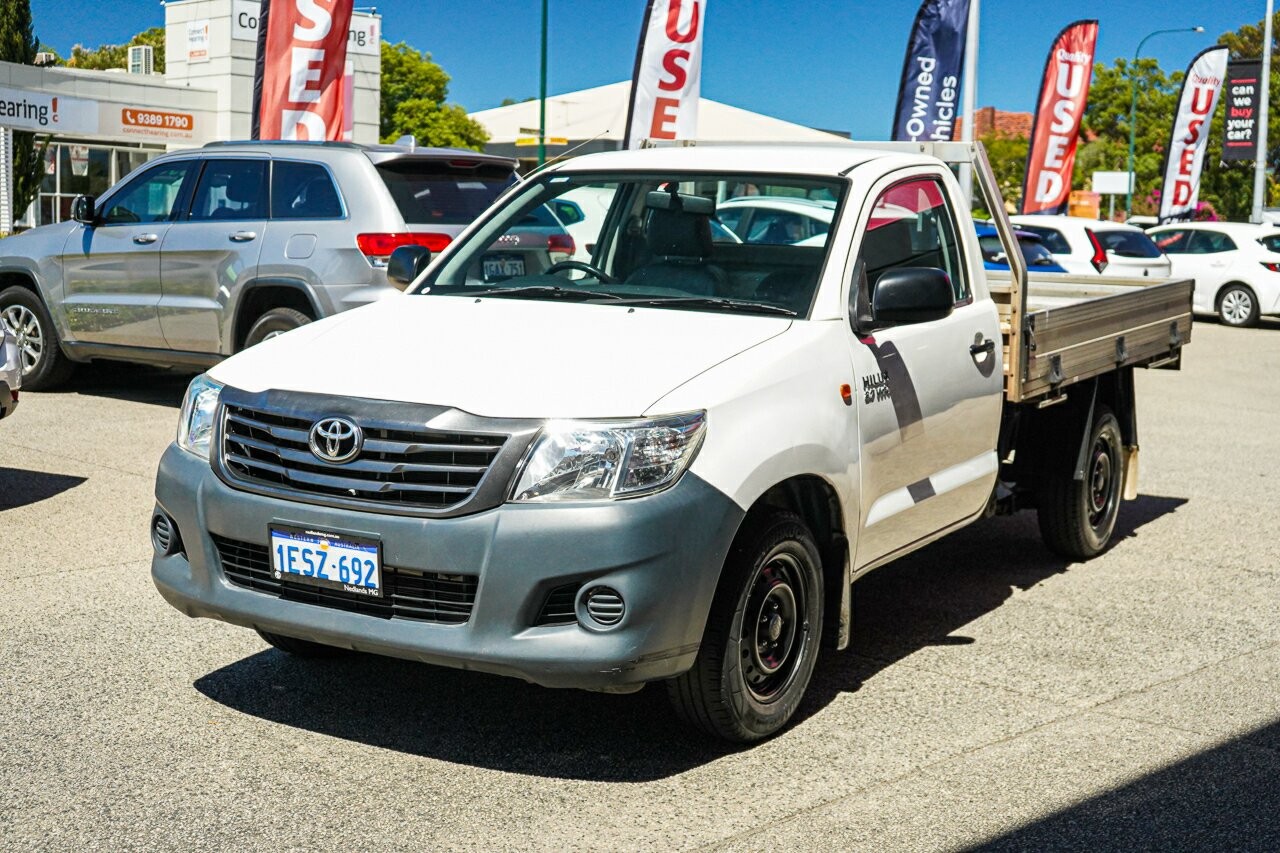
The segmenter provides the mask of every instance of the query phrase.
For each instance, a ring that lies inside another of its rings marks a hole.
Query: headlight
[[[212,380],[205,374],[200,374],[190,383],[182,406],[176,441],[179,447],[205,459],[209,457],[214,421],[222,385]]]
[[[513,501],[605,500],[634,497],[660,491],[673,485],[689,465],[699,446],[705,430],[705,413],[698,412],[640,421],[608,422],[561,421],[548,423],[528,454],[512,494]]]

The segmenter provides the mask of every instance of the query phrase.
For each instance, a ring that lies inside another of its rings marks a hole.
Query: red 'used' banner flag
[[[1022,214],[1059,214],[1067,211],[1078,138],[1090,87],[1098,29],[1097,20],[1082,20],[1070,24],[1055,39],[1047,61],[1030,142],[1021,209]]]
[[[353,0],[262,0],[258,24],[258,46],[254,93],[253,139],[339,140],[343,138],[342,100],[345,63]]]

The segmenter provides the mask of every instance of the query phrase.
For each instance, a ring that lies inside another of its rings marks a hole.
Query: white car
[[[817,245],[821,245],[830,228],[837,207],[833,200],[761,195],[748,195],[729,198],[717,206],[716,218],[740,237],[743,242],[751,244],[793,245],[819,237]]]
[[[1280,315],[1280,229],[1271,224],[1259,225],[1245,223],[1200,222],[1169,225],[1150,230],[1149,234],[1172,262],[1175,276],[1195,279],[1193,308],[1197,313],[1218,314],[1224,324],[1241,327],[1256,325],[1261,315]]]
[[[1168,278],[1171,273],[1170,261],[1141,229],[1131,225],[1069,216],[1024,215],[1011,217],[1011,221],[1020,228],[1037,234],[1061,266],[1073,274],[1099,274],[1107,276]]]
[[[9,415],[17,405],[22,375],[22,356],[16,336],[9,332],[6,324],[0,320],[0,419]]]

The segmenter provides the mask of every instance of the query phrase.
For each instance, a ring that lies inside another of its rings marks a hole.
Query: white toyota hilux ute
[[[712,734],[740,742],[768,736],[786,724],[801,701],[821,646],[848,647],[853,584],[869,571],[988,514],[1035,508],[1048,546],[1073,559],[1089,558],[1108,546],[1123,496],[1136,494],[1137,429],[1133,368],[1177,365],[1191,330],[1191,283],[1053,276],[1029,283],[1016,250],[1003,280],[985,274],[969,210],[951,166],[971,167],[1008,246],[1016,246],[982,149],[959,145],[697,146],[577,157],[513,187],[436,259],[414,246],[396,251],[388,274],[412,283],[403,296],[311,324],[232,357],[191,382],[175,441],[160,461],[152,526],[154,582],[178,610],[255,629],[280,650],[315,657],[352,649],[519,677],[542,685],[625,692],[662,679],[682,717]],[[717,205],[746,192],[814,200],[835,209],[826,241],[766,245],[712,240]],[[548,264],[506,251],[510,233],[533,208],[575,191],[611,196],[589,258]]]

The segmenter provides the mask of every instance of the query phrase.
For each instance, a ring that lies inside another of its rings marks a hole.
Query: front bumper
[[[455,518],[404,517],[326,507],[238,491],[219,480],[206,462],[170,444],[161,461],[156,484],[157,505],[174,520],[185,548],[181,554],[153,557],[152,578],[165,600],[189,616],[215,618],[234,624],[351,649],[518,677],[544,686],[595,689],[619,688],[676,675],[692,666],[724,560],[744,513],[733,501],[689,472],[671,490],[635,500],[590,504],[506,504],[487,511]],[[480,579],[469,621],[454,625],[368,615],[294,601],[232,584],[223,573],[210,533],[265,547],[271,522],[375,536],[382,541],[384,565],[428,571],[476,575]],[[582,590],[599,583],[620,592],[627,605],[619,624],[602,630],[581,617],[577,624],[534,627],[549,590],[580,581]]]

